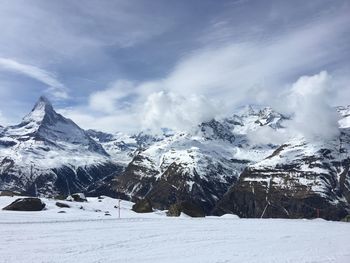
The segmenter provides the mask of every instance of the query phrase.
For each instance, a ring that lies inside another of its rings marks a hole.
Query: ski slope
[[[118,201],[107,197],[101,201],[95,198],[90,198],[88,203],[68,203],[73,207],[62,209],[56,207],[53,200],[43,199],[47,206],[47,210],[39,212],[24,212],[0,211],[0,262],[85,262],[229,262],[350,262],[350,223],[330,222],[322,220],[245,219],[239,219],[232,215],[195,219],[184,216],[177,218],[170,218],[165,216],[164,212],[156,212],[148,214],[137,214],[130,210],[132,203],[123,200],[121,204],[121,219],[118,219],[118,209],[114,208]],[[5,206],[16,198],[6,197],[0,197],[0,207]],[[105,216],[107,209],[111,215]],[[64,209],[67,213],[57,213]]]

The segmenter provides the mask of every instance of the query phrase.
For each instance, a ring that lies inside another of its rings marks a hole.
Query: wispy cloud
[[[0,70],[6,70],[25,75],[36,80],[41,82],[48,86],[48,92],[54,97],[60,99],[65,99],[68,97],[67,90],[64,84],[61,83],[54,74],[38,67],[32,65],[24,64],[12,59],[6,58],[0,58]]]
[[[89,106],[94,110],[110,114],[115,112],[119,109],[124,108],[128,106],[128,99],[132,96],[135,91],[135,84],[132,82],[124,80],[119,80],[110,84],[108,88],[100,91],[95,92],[90,95],[89,102]]]
[[[73,99],[58,105],[84,126],[112,130],[118,130],[151,125],[183,128],[189,123],[195,124],[205,119],[231,112],[236,105],[248,103],[274,104],[276,96],[302,75],[311,75],[326,69],[332,76],[338,93],[332,104],[345,103],[349,100],[349,76],[350,4],[344,0],[326,1],[308,1],[296,0],[292,2],[272,0],[267,3],[259,1],[189,1],[181,0],[168,3],[161,0],[147,1],[119,1],[91,0],[84,2],[63,0],[58,2],[39,0],[33,4],[23,0],[5,1],[0,10],[0,24],[5,25],[0,36],[0,58],[15,58],[15,64],[7,60],[3,69],[15,71],[41,81],[51,88],[51,92],[68,92]],[[29,101],[36,99],[40,92],[32,82],[23,84],[27,90],[33,91],[20,98],[14,90],[23,90],[21,79],[9,78],[4,74],[2,90],[8,89],[9,99],[24,101],[30,109]],[[5,115],[10,107],[1,106]],[[60,78],[49,72],[56,72]]]
[[[6,117],[4,116],[3,115],[1,111],[0,112],[0,127],[3,126],[4,126],[8,125],[8,121]]]
[[[290,125],[293,130],[299,133],[309,140],[312,140],[320,138],[325,139],[329,139],[339,134],[338,123],[339,116],[333,108],[329,104],[330,99],[333,95],[331,76],[325,71],[323,71],[318,74],[311,76],[301,76],[292,86],[288,98],[290,111],[294,113],[294,118]]]

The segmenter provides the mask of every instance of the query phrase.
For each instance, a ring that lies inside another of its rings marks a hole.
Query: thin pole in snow
[[[121,201],[122,200],[118,199],[118,217],[120,220],[120,211]]]

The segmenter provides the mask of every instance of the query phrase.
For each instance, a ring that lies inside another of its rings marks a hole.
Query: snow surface
[[[26,212],[0,211],[0,262],[159,262],[345,262],[350,262],[350,223],[330,222],[322,220],[251,219],[239,219],[233,215],[226,215],[222,217],[210,217],[199,219],[190,218],[185,215],[178,218],[170,218],[165,216],[164,212],[157,212],[145,214],[137,214],[130,210],[132,202],[121,201],[121,219],[118,219],[118,210],[113,207],[118,203],[116,199],[105,198],[100,201],[96,198],[89,198],[89,203],[66,202],[71,208],[62,209],[55,206],[55,200],[43,199],[47,206],[47,210],[39,212]],[[16,199],[16,197],[0,197],[0,208],[5,206]],[[105,216],[105,211],[109,211],[112,216]],[[61,209],[67,213],[58,213]],[[98,208],[102,212],[95,212]]]

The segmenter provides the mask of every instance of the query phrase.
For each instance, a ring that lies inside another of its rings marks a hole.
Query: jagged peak
[[[46,109],[44,110],[52,109],[53,111],[53,107],[51,103],[48,98],[44,96],[40,96],[34,107],[32,111],[37,110]]]
[[[237,107],[235,111],[237,115],[242,116],[247,116],[258,115],[261,110],[265,108],[264,107],[263,105],[250,104],[246,104],[248,105],[243,105],[239,107]]]
[[[34,106],[32,110],[29,114],[25,116],[23,120],[26,121],[36,121],[38,122],[43,120],[46,115],[51,115],[51,116],[56,114],[51,103],[48,98],[44,96],[40,96],[38,100]]]

